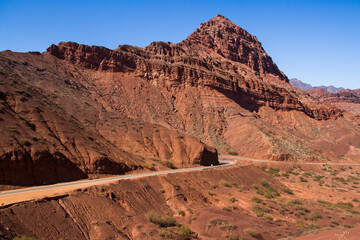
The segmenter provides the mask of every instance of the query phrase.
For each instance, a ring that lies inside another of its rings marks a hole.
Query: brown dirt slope
[[[0,209],[0,238],[9,239],[21,235],[47,239],[160,239],[166,238],[179,239],[253,239],[252,236],[265,240],[293,238],[318,231],[333,229],[340,233],[348,230],[347,238],[358,232],[360,210],[358,189],[351,186],[359,184],[359,167],[311,166],[306,167],[293,165],[278,164],[287,168],[257,168],[253,166],[239,166],[185,173],[179,173],[162,176],[156,176],[133,180],[123,180],[111,185],[93,187],[73,192],[66,196],[16,204]],[[192,233],[181,231],[180,225],[188,226]]]
[[[33,185],[74,180],[100,174],[121,174],[146,167],[152,169],[161,168],[163,162],[170,161],[174,166],[198,164],[207,165],[218,163],[216,150],[203,144],[199,139],[156,125],[115,113],[110,109],[106,110],[101,101],[93,96],[94,87],[82,85],[78,79],[79,75],[77,69],[64,65],[60,67],[58,62],[52,57],[35,53],[20,54],[7,51],[0,54],[0,123],[2,136],[0,140],[0,183],[10,185]]]

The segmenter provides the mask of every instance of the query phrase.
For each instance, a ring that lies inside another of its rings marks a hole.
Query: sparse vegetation
[[[232,197],[228,200],[233,203],[236,201],[235,197]]]
[[[147,170],[155,171],[156,169],[155,170],[155,165],[151,163],[147,162],[142,165],[143,167],[144,168],[149,169]]]
[[[232,151],[231,151],[227,153],[229,153],[229,154],[234,156],[238,156],[238,152]]]
[[[253,196],[251,199],[252,201],[256,203],[260,203],[264,201],[260,198],[256,196]]]
[[[185,239],[190,239],[191,235],[193,234],[190,228],[186,225],[181,225],[179,233],[179,235]]]
[[[31,146],[31,144],[28,140],[24,139],[23,139],[19,141],[19,144],[23,146]]]
[[[220,184],[226,187],[231,187],[231,186],[226,180],[222,180],[221,179]]]
[[[298,205],[302,204],[302,203],[301,199],[288,199],[287,202],[287,204],[291,206],[292,205]]]
[[[292,190],[291,189],[287,187],[283,187],[282,190],[283,192],[288,194],[293,195],[294,194]]]
[[[160,164],[168,168],[172,169],[176,169],[175,165],[170,161],[160,161]]]
[[[247,228],[243,230],[245,231],[244,232],[247,234],[248,234],[254,238],[259,239],[262,237],[260,233],[257,229],[253,228]]]
[[[308,182],[308,180],[302,176],[299,177],[300,182]]]
[[[313,212],[312,214],[311,212],[310,219],[312,221],[317,221],[315,220],[320,219],[323,217],[317,212]]]
[[[18,236],[13,239],[14,240],[36,240],[36,238],[25,236],[27,235],[21,235],[23,236]]]
[[[171,231],[168,229],[164,229],[159,232],[159,236],[164,238],[167,239],[173,239],[173,237]]]
[[[177,223],[175,219],[171,215],[167,214],[160,215],[160,214],[155,211],[149,211],[145,216],[149,221],[161,227],[168,227],[175,226]]]
[[[223,207],[222,210],[230,212],[233,210],[233,207],[227,206],[225,207]]]
[[[344,223],[346,224],[343,224],[344,227],[349,228],[353,228],[354,226],[350,224]]]

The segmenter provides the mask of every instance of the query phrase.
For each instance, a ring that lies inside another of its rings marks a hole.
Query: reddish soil
[[[333,233],[328,231],[332,229],[337,233],[348,231],[350,236],[357,233],[360,222],[360,210],[358,200],[360,196],[358,188],[360,178],[358,168],[340,168],[334,173],[335,168],[324,170],[318,167],[307,169],[288,167],[261,170],[253,166],[240,166],[221,169],[203,170],[199,172],[179,173],[163,176],[150,177],[134,180],[122,180],[115,184],[93,187],[73,192],[66,196],[16,204],[0,210],[0,236],[8,240],[17,235],[23,235],[48,239],[111,239],[161,239],[166,233],[174,239],[184,239],[179,236],[180,225],[169,227],[160,227],[150,221],[145,215],[154,210],[161,215],[170,214],[175,218],[178,224],[187,225],[192,231],[190,238],[209,239],[252,239],[249,234],[250,230],[258,234],[260,239],[275,239],[301,236],[320,232],[320,236]],[[300,181],[300,176],[306,179],[305,183]],[[337,180],[344,177],[344,181]]]

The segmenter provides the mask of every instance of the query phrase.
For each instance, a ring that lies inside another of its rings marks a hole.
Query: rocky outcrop
[[[306,105],[298,95],[273,81],[263,81],[274,78],[286,84],[288,80],[285,74],[281,72],[273,61],[266,53],[257,39],[224,17],[219,15],[205,23],[185,40],[178,44],[155,42],[144,48],[133,47],[128,45],[120,46],[114,50],[101,47],[80,45],[72,42],[62,43],[48,47],[48,52],[54,56],[85,68],[102,71],[131,73],[148,81],[154,85],[165,88],[176,96],[179,90],[191,86],[203,88],[209,87],[233,99],[241,106],[251,111],[256,111],[263,106],[267,106],[277,110],[294,110],[301,111],[314,118],[320,120],[338,117],[342,115],[341,110],[334,108],[319,108],[315,105]]]
[[[178,45],[195,49],[199,47],[204,47],[217,53],[227,59],[244,64],[262,76],[269,74],[272,74],[278,77],[282,80],[288,82],[288,79],[285,74],[280,71],[269,55],[268,56],[258,39],[250,34],[245,30],[236,25],[224,16],[218,15],[207,22],[200,25],[200,27],[185,40]]]

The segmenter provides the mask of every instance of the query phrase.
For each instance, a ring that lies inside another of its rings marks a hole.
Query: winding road
[[[48,197],[52,197],[65,195],[69,192],[75,190],[97,185],[101,185],[110,183],[125,179],[133,179],[151,176],[175,173],[197,171],[208,169],[217,168],[234,165],[241,161],[242,162],[272,163],[283,164],[294,164],[293,162],[286,162],[263,160],[254,159],[235,156],[221,155],[219,157],[221,165],[190,168],[178,169],[145,173],[128,175],[122,175],[105,178],[86,180],[82,180],[76,181],[43,186],[39,186],[6,191],[0,192],[0,204],[2,206],[20,202]],[[301,163],[294,163],[298,165],[320,165],[324,164],[331,165],[343,165],[360,166],[360,163],[342,163],[320,162],[301,162]]]
[[[133,179],[146,177],[150,176],[161,175],[175,173],[197,171],[234,165],[237,162],[233,160],[220,160],[221,165],[210,166],[206,166],[191,168],[178,169],[162,171],[150,172],[138,174],[126,175],[121,175],[110,177],[97,179],[73,181],[73,182],[58,183],[58,184],[40,186],[24,188],[14,190],[4,191],[0,192],[0,205],[3,206],[15,203],[31,200],[37,199],[41,199],[47,197],[53,197],[65,195],[69,192],[75,190],[97,185],[101,185],[110,183],[126,179]]]

